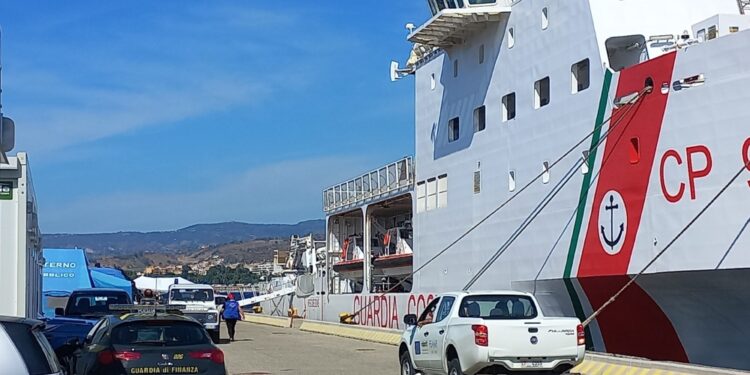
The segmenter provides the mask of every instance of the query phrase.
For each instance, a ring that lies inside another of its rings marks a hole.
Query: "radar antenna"
[[[415,68],[399,68],[399,63],[396,61],[391,61],[390,66],[390,78],[392,82],[394,82],[400,79],[413,73]]]

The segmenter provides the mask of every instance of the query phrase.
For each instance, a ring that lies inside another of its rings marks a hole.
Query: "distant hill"
[[[325,231],[325,220],[311,220],[300,222],[296,224],[253,224],[238,222],[229,222],[210,224],[199,224],[172,231],[150,232],[128,232],[85,234],[44,234],[43,239],[43,246],[47,248],[80,248],[87,249],[89,254],[97,256],[120,256],[145,252],[154,253],[197,250],[201,248],[212,247],[225,244],[243,242],[259,239],[287,239],[293,235],[307,235],[311,233],[321,237]]]

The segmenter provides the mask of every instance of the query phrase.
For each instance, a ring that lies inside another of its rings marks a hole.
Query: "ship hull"
[[[750,269],[673,272],[644,275],[596,318],[587,329],[587,344],[589,350],[614,353],[658,360],[675,361],[750,370],[750,358],[746,356],[748,331],[747,313],[750,309],[750,292],[745,283],[737,281],[750,279]],[[386,329],[401,330],[405,328],[402,321],[405,314],[419,314],[437,293],[394,293],[390,294],[355,294],[284,298],[282,306],[269,302],[265,309],[283,315],[290,306],[302,312],[307,319],[338,322],[340,314],[358,312],[353,324]],[[583,320],[599,307],[633,276],[604,276],[598,277],[516,282],[513,289],[535,293],[547,316],[578,316]]]
[[[587,326],[587,342],[592,350],[650,358],[750,370],[748,351],[750,292],[750,241],[750,110],[750,71],[745,68],[750,47],[750,31],[744,31],[658,56],[616,72],[606,68],[607,62],[591,55],[591,88],[573,95],[559,90],[548,106],[533,109],[527,101],[513,120],[488,126],[481,132],[462,134],[460,140],[450,143],[445,124],[455,116],[471,120],[474,105],[496,106],[506,94],[525,87],[529,93],[533,81],[548,74],[566,84],[570,65],[581,58],[581,52],[568,47],[546,60],[532,50],[496,51],[497,67],[522,67],[534,60],[533,72],[479,74],[455,80],[451,50],[423,63],[414,76],[419,91],[416,103],[416,185],[429,184],[441,175],[448,179],[444,205],[414,206],[414,270],[412,294],[321,295],[291,302],[305,307],[308,318],[337,322],[341,313],[357,312],[356,324],[402,330],[401,318],[407,313],[419,313],[436,293],[459,290],[514,289],[534,292],[546,315],[589,318],[637,274],[638,279]],[[476,44],[502,45],[504,27],[490,28],[475,36]],[[598,44],[593,28],[576,31],[578,46]],[[476,93],[478,86],[483,90],[475,102],[465,103],[467,92]],[[556,165],[542,178],[533,179],[552,163]],[[426,89],[435,80],[440,83],[434,93]],[[519,12],[534,2],[517,2]],[[559,45],[571,46],[571,40],[559,40]],[[584,150],[585,169],[578,164]],[[571,145],[582,145],[566,155]],[[462,241],[444,252],[459,237]],[[468,235],[465,231],[481,221]],[[745,167],[749,169],[730,182]]]

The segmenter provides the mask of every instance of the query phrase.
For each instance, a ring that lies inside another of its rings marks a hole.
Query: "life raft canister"
[[[386,247],[390,244],[391,236],[390,231],[386,231],[383,238],[383,246]]]
[[[350,244],[350,240],[348,238],[344,240],[342,248],[342,261],[343,261],[347,260],[347,256],[349,244]]]

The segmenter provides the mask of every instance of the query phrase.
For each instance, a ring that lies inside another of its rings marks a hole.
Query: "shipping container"
[[[21,152],[8,158],[8,164],[0,164],[0,315],[36,318],[40,316],[41,286],[41,271],[44,263],[41,246],[41,234],[38,226],[37,213],[37,205],[26,153]]]

